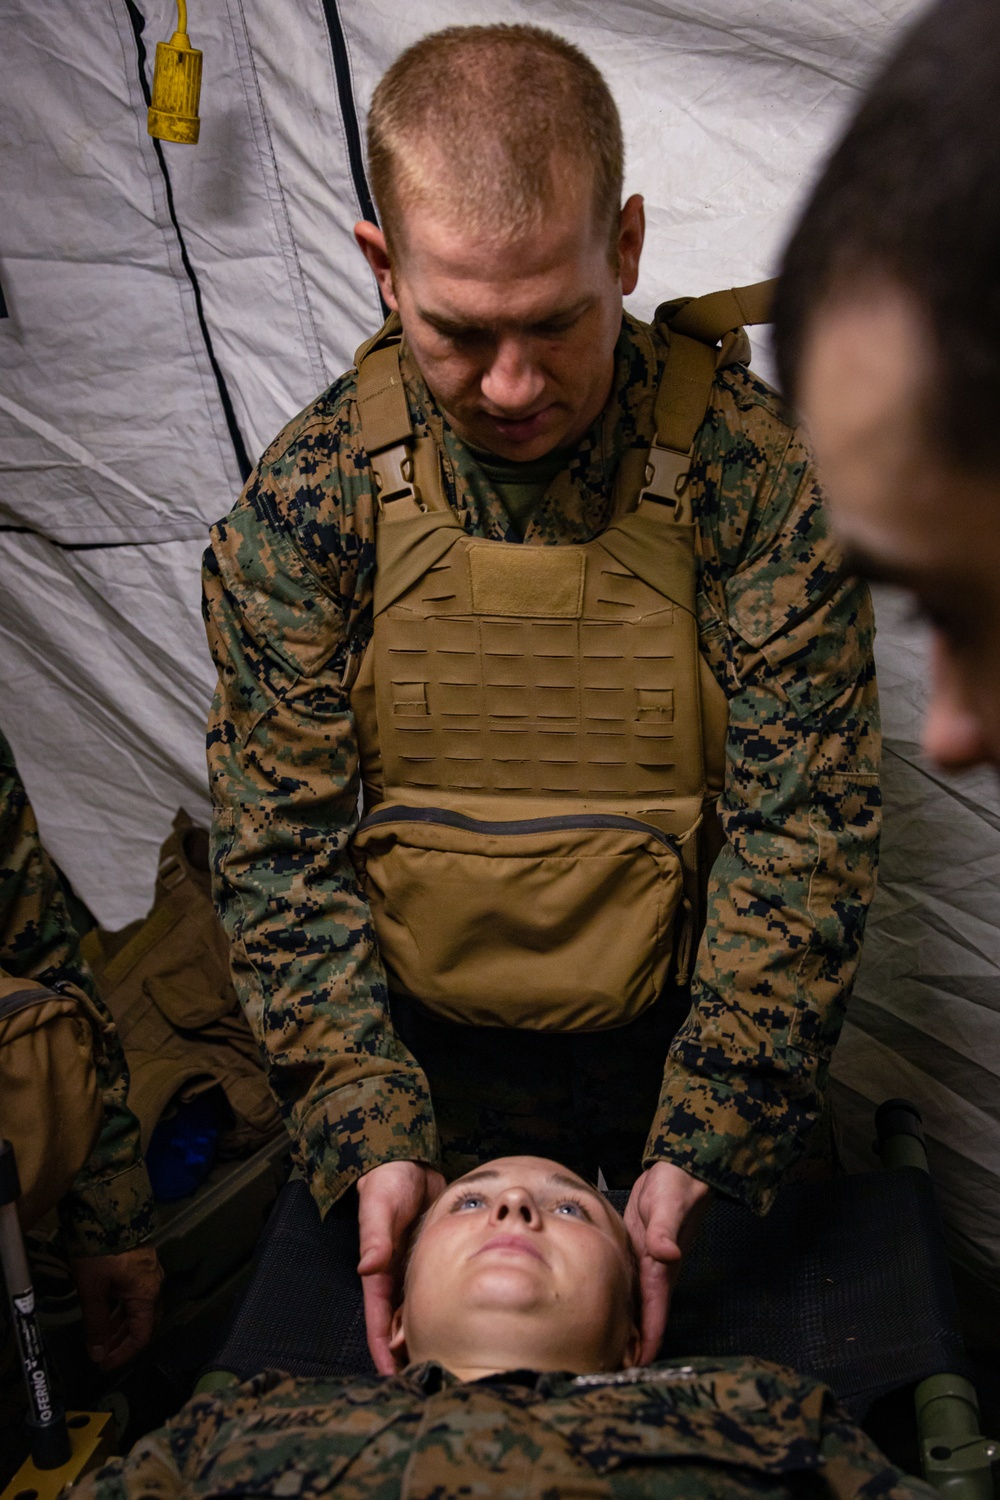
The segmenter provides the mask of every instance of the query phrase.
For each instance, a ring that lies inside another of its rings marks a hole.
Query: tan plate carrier
[[[437,445],[414,434],[399,365],[400,326],[395,316],[358,353],[358,401],[363,437],[376,479],[374,630],[351,693],[361,752],[365,812],[351,846],[393,988],[444,1018],[473,1024],[564,1031],[622,1026],[654,1003],[673,964],[679,983],[688,976],[712,842],[704,834],[722,784],[728,704],[699,652],[696,606],[695,526],[686,494],[693,442],[706,413],[719,360],[744,337],[742,324],[765,320],[770,282],[660,309],[671,343],[655,406],[656,440],[648,452],[628,453],[620,466],[610,523],[600,536],[583,545],[527,545],[470,537],[446,500]]]

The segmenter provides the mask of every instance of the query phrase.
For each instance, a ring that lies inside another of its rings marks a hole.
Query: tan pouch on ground
[[[232,1116],[220,1139],[220,1153],[226,1157],[247,1155],[274,1135],[281,1122],[265,1077],[259,1051],[239,1007],[230,976],[228,943],[211,901],[207,833],[193,825],[185,813],[178,812],[172,833],[161,849],[153,908],[146,918],[117,934],[89,934],[83,950],[94,968],[98,986],[118,1028],[130,1068],[129,1106],[139,1119],[144,1150],[166,1109],[221,1086]]]
[[[91,1153],[101,1127],[103,1109],[95,1062],[95,1048],[103,1048],[104,1021],[83,992],[72,984],[63,984],[58,992],[39,982],[2,975],[0,979],[0,1134],[13,1143],[22,1193],[17,1206],[25,1228],[37,1222],[65,1193]]]

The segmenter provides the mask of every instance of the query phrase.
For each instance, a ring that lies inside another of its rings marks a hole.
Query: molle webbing
[[[633,515],[585,546],[528,547],[469,538],[456,522],[428,533],[438,557],[400,597],[390,562],[380,557],[377,581],[374,687],[385,795],[431,795],[448,787],[478,804],[495,796],[560,799],[570,796],[633,804],[664,816],[672,832],[683,832],[666,807],[676,797],[700,807],[703,785],[691,527],[677,528],[646,516]],[[412,527],[405,522],[388,530],[393,543]]]
[[[706,414],[720,356],[714,342],[762,304],[761,288],[739,289],[667,308],[668,356],[655,403],[656,435],[645,466],[619,482],[611,524],[587,545],[538,546],[469,537],[446,501],[437,453],[412,431],[399,364],[398,319],[359,352],[358,399],[363,434],[378,487],[373,637],[353,691],[367,812],[352,845],[393,987],[452,1020],[543,1029],[596,1029],[625,1023],[656,999],[671,967],[684,980],[705,869],[698,867],[702,819],[718,792],[726,721],[725,698],[700,659],[695,602],[695,527],[684,497],[694,440]]]

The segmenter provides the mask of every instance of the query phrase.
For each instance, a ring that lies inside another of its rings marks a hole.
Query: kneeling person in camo
[[[398,1497],[492,1494],[510,1496],[670,1497],[929,1496],[934,1492],[894,1470],[820,1384],[762,1361],[725,1359],[637,1368],[639,1303],[637,1260],[621,1219],[593,1187],[555,1163],[535,1156],[495,1159],[451,1185],[426,1214],[413,1247],[390,1341],[401,1369],[395,1376],[319,1381],[266,1372],[232,1391],[195,1398],[163,1429],[83,1483],[76,1500],[110,1500],[154,1493],[162,1498],[230,1493],[284,1496]]]

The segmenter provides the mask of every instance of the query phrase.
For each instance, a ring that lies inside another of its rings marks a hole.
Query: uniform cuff
[[[646,1147],[643,1164],[646,1168],[658,1161],[668,1161],[760,1215],[768,1212],[780,1187],[801,1154],[817,1119],[816,1095],[809,1090],[807,1099],[799,1100],[783,1092],[778,1079],[741,1070],[737,1064],[724,1080],[697,1075],[672,1053],[657,1113]],[[806,1071],[812,1075],[816,1060],[809,1059]]]
[[[90,1184],[84,1190],[71,1190],[59,1204],[59,1217],[67,1252],[70,1258],[75,1258],[122,1253],[148,1241],[154,1230],[154,1205],[145,1164],[138,1162],[120,1172]]]
[[[440,1170],[440,1153],[431,1102],[419,1075],[407,1073],[379,1074],[342,1087],[307,1116],[298,1138],[306,1159],[302,1165],[322,1217],[357,1179],[376,1166],[390,1161],[411,1160]]]

